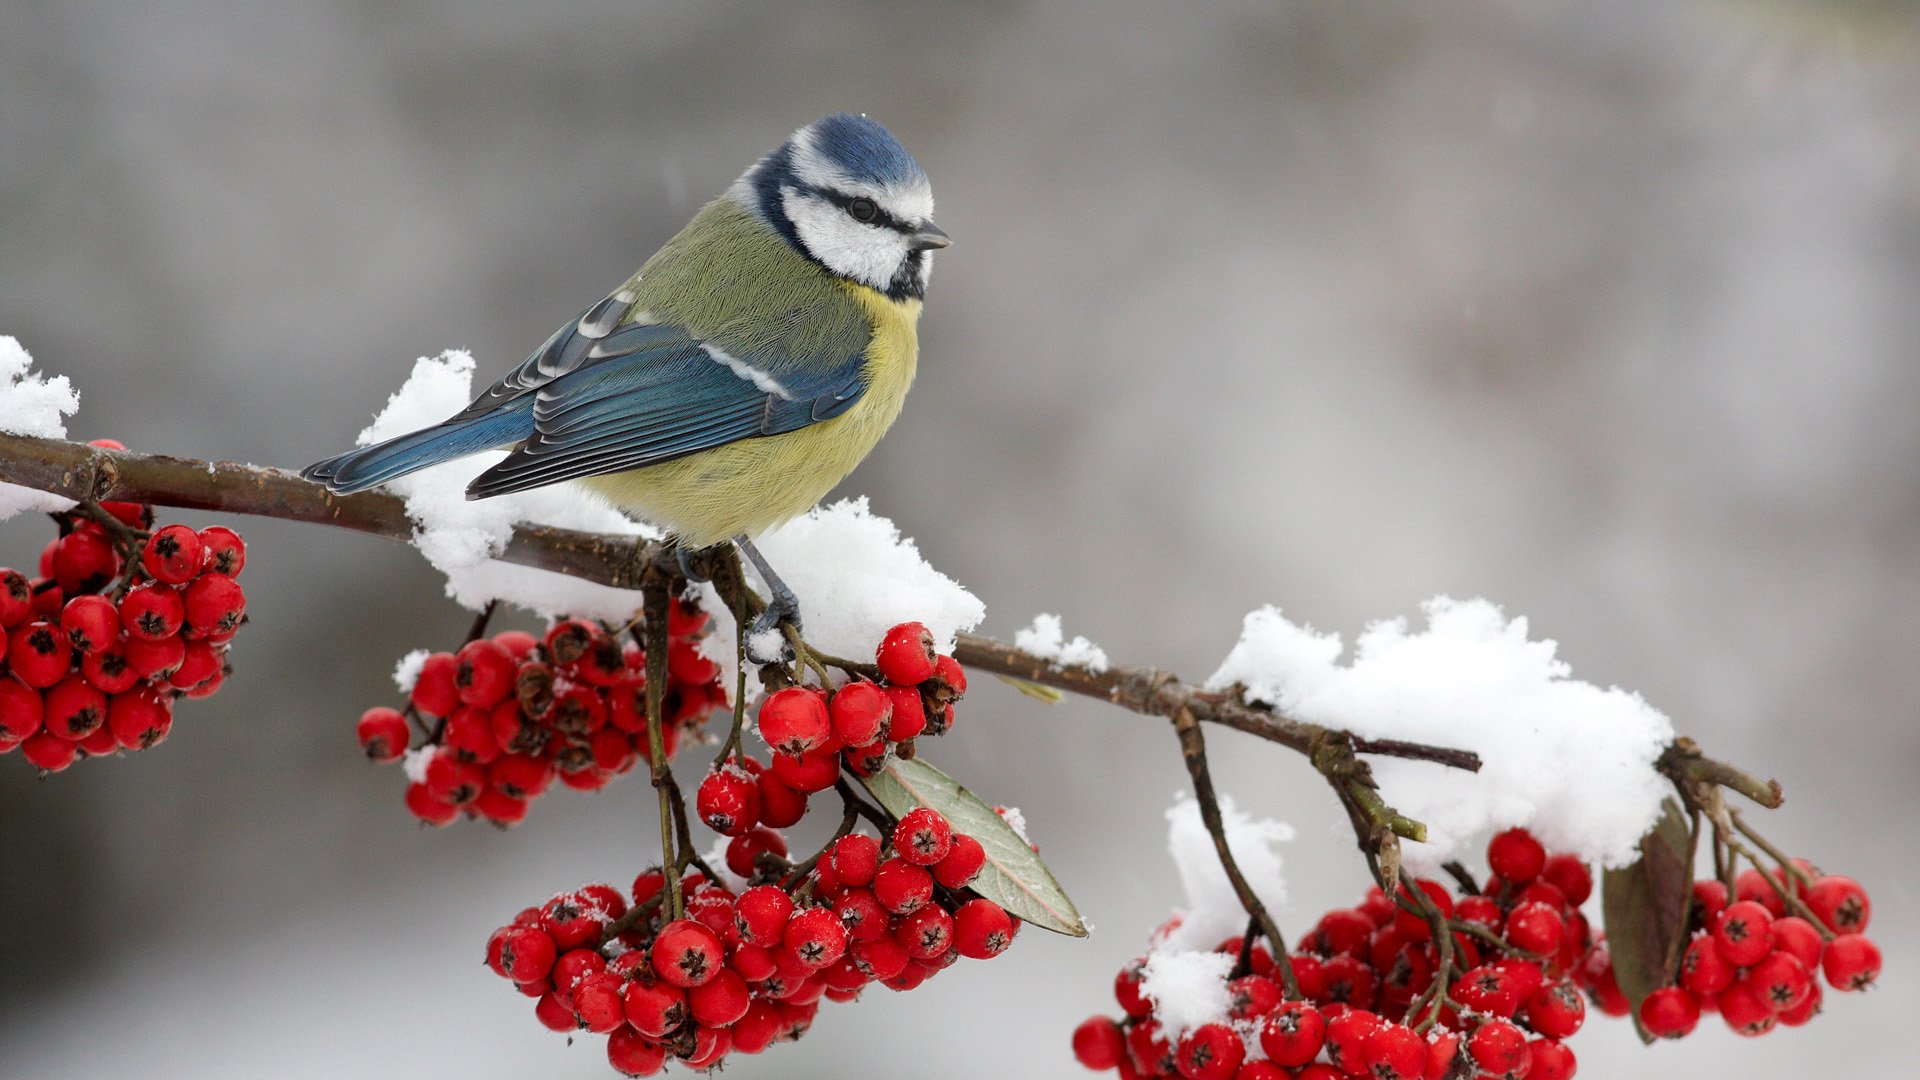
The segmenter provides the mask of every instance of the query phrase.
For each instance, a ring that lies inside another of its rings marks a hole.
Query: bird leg
[[[767,585],[769,593],[768,605],[754,620],[749,629],[748,640],[749,659],[762,664],[784,662],[792,659],[793,654],[778,631],[783,622],[791,624],[797,632],[801,627],[801,619],[797,597],[772,568],[766,559],[746,536],[735,537],[735,543],[741,552],[754,566]],[[766,641],[769,634],[782,641],[775,656],[763,655],[767,651],[756,643]]]

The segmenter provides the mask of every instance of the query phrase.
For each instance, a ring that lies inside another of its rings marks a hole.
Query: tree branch
[[[401,499],[379,490],[340,496],[283,469],[109,450],[66,441],[0,433],[0,480],[56,493],[78,501],[125,501],[244,514],[333,526],[392,539],[409,540],[416,531]],[[1309,754],[1329,730],[1246,704],[1236,694],[1205,691],[1152,667],[1114,667],[1102,672],[1057,665],[985,636],[960,634],[954,655],[964,666],[1107,701],[1134,712],[1171,719],[1183,713]],[[652,548],[629,537],[520,524],[499,558],[506,562],[543,569],[619,588],[640,589],[652,560]],[[1353,752],[1409,758],[1477,772],[1480,758],[1471,752],[1399,741],[1348,738]],[[725,554],[710,550],[689,556],[689,562],[699,571],[727,572]]]

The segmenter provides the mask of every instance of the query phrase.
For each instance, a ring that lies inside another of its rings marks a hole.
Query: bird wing
[[[491,413],[508,402],[524,396],[595,359],[594,350],[632,314],[637,295],[629,288],[622,288],[583,312],[577,319],[563,325],[524,361],[494,383],[461,412],[446,422],[453,423]]]
[[[582,347],[584,317],[473,404],[491,409],[524,394],[533,393],[534,434],[504,460],[477,477],[467,489],[469,498],[486,498],[571,479],[641,468],[750,437],[790,432],[839,415],[852,406],[865,390],[863,351],[802,366],[800,358],[759,350],[736,357],[714,342],[696,339],[680,326],[639,322],[618,327]]]

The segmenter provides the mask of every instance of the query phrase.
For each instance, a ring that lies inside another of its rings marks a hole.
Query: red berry
[[[950,826],[944,816],[930,807],[919,807],[909,812],[901,818],[892,836],[893,845],[900,858],[918,866],[933,866],[951,852],[952,834]]]
[[[1304,1065],[1313,1060],[1325,1042],[1327,1025],[1324,1016],[1311,1004],[1300,1000],[1282,1003],[1260,1029],[1259,1038],[1263,1050],[1269,1059],[1280,1065],[1291,1067]]]
[[[739,836],[758,824],[760,808],[759,786],[755,778],[741,769],[721,765],[709,774],[699,786],[696,796],[696,811],[706,826],[723,835]]]
[[[199,538],[202,547],[205,569],[230,577],[238,577],[246,562],[246,547],[241,537],[235,531],[219,526],[212,526],[200,531]]]
[[[933,959],[945,953],[952,944],[954,926],[952,917],[939,906],[928,904],[902,919],[894,934],[912,957],[923,960]]]
[[[410,734],[405,717],[398,711],[385,706],[367,709],[358,722],[357,733],[359,744],[370,760],[383,763],[397,760],[407,748]]]
[[[154,532],[146,542],[141,558],[142,567],[150,578],[172,585],[186,584],[201,572],[204,558],[203,544],[198,534],[186,525],[170,524]]]
[[[429,655],[422,665],[410,694],[410,703],[419,711],[433,717],[450,717],[459,706],[460,700],[455,680],[458,663],[453,654],[441,652]]]
[[[127,662],[139,678],[153,680],[168,680],[183,666],[186,655],[186,642],[176,635],[151,641],[134,635],[124,638],[124,648]]]
[[[1422,1080],[1428,1056],[1426,1041],[1405,1025],[1390,1023],[1377,1028],[1365,1038],[1362,1048],[1362,1056],[1368,1068],[1369,1075],[1380,1080]]]
[[[845,952],[847,944],[846,931],[836,914],[831,909],[815,907],[796,912],[786,925],[782,940],[782,952],[796,960],[808,970],[818,971],[836,962]]]
[[[87,654],[99,648],[110,646],[121,632],[119,613],[109,598],[91,594],[78,596],[67,601],[61,613],[60,624],[73,647],[78,653]]]
[[[1753,992],[1743,981],[1720,994],[1716,1000],[1716,1007],[1729,1028],[1744,1036],[1759,1036],[1771,1031],[1778,1022],[1778,1017],[1768,1004]]]
[[[59,539],[54,546],[50,574],[67,594],[96,592],[113,578],[119,567],[119,559],[110,541],[94,528],[82,528]]]
[[[1365,1043],[1368,1037],[1385,1022],[1380,1016],[1363,1009],[1351,1009],[1328,1018],[1326,1048],[1329,1059],[1338,1067],[1351,1073],[1364,1073],[1367,1069],[1365,1058]]]
[[[563,620],[551,625],[544,637],[544,645],[553,662],[563,666],[573,664],[590,649],[601,634],[592,624],[581,620]]]
[[[692,989],[688,994],[689,1011],[696,1022],[704,1027],[717,1028],[733,1024],[745,1015],[751,1000],[749,989],[745,981],[730,969],[722,968],[713,979]]]
[[[521,926],[510,929],[500,946],[500,969],[513,981],[524,984],[536,983],[547,978],[553,969],[558,953],[555,941],[545,930],[538,927]]]
[[[15,570],[0,568],[0,628],[10,629],[28,620],[34,612],[31,585],[26,576]]]
[[[76,742],[61,737],[43,729],[19,743],[19,748],[28,762],[44,773],[58,773],[70,766],[79,754],[79,747]]]
[[[1013,937],[1012,919],[1003,908],[992,900],[979,898],[961,905],[953,914],[954,929],[953,946],[962,956],[974,959],[989,959],[1005,951]]]
[[[827,745],[798,757],[776,751],[772,756],[771,772],[776,779],[797,791],[809,794],[830,788],[838,777],[841,759],[837,750]]]
[[[833,734],[846,746],[863,746],[887,735],[892,709],[891,699],[874,683],[861,681],[849,683],[834,693],[829,706]]]
[[[171,586],[156,582],[147,582],[133,588],[119,603],[121,623],[131,638],[154,641],[176,635],[181,631],[186,615],[185,606],[179,592]]]
[[[876,662],[884,678],[896,686],[916,685],[932,676],[936,669],[937,655],[931,635],[923,623],[907,622],[895,626],[886,632],[876,651]]]
[[[849,747],[843,750],[841,754],[846,769],[859,778],[869,778],[878,774],[891,759],[892,747],[883,736],[866,745]]]
[[[1478,1068],[1497,1077],[1523,1077],[1531,1062],[1526,1037],[1516,1026],[1504,1020],[1493,1020],[1480,1025],[1466,1040],[1466,1052]]]
[[[548,1029],[556,1032],[569,1033],[577,1029],[579,1025],[569,1000],[562,997],[557,991],[549,990],[538,999],[535,1008],[536,1018]]]
[[[1692,1032],[1698,1024],[1701,1009],[1699,998],[1682,987],[1670,986],[1655,990],[1642,1001],[1639,1011],[1640,1020],[1648,1033],[1658,1038],[1678,1039]]]
[[[409,812],[424,824],[440,827],[449,824],[459,816],[459,808],[433,794],[424,783],[411,783],[405,791],[405,804]]]
[[[181,664],[168,678],[169,683],[176,688],[185,690],[196,687],[220,675],[223,665],[224,647],[213,645],[206,641],[193,641],[185,643]]]
[[[1539,877],[1558,888],[1564,895],[1568,904],[1575,907],[1582,905],[1592,895],[1593,883],[1591,873],[1583,862],[1576,856],[1564,853],[1548,856]]]
[[[951,704],[963,698],[967,687],[967,681],[964,670],[953,656],[941,654],[936,657],[934,677],[940,687],[938,694],[944,704]]]
[[[1181,1038],[1175,1054],[1175,1064],[1180,1075],[1188,1080],[1230,1080],[1241,1065],[1244,1055],[1244,1046],[1239,1036],[1227,1024],[1211,1023],[1194,1028]]]
[[[808,798],[808,794],[791,787],[769,772],[763,772],[756,778],[760,796],[760,818],[763,825],[774,828],[787,828],[797,823],[805,814]]]
[[[865,834],[855,833],[842,837],[833,844],[829,856],[833,872],[842,884],[855,887],[864,887],[872,884],[880,862],[880,846],[877,840]]]
[[[1860,933],[1867,929],[1871,916],[1871,904],[1867,893],[1855,880],[1844,876],[1820,876],[1806,889],[1805,903],[1830,929],[1839,934]]]
[[[919,689],[911,685],[902,686],[890,685],[881,688],[890,702],[888,738],[895,742],[910,740],[920,735],[927,726],[926,707]]]
[[[1881,969],[1882,959],[1880,949],[1862,934],[1850,933],[1841,935],[1828,942],[1822,960],[1822,968],[1829,985],[1841,991],[1864,990],[1876,981]]]
[[[107,722],[108,698],[78,674],[71,674],[45,692],[43,721],[46,731],[78,742],[101,728]]]
[[[602,971],[583,977],[575,983],[571,992],[570,1001],[582,1027],[599,1034],[610,1033],[627,1023],[619,977],[610,972]]]
[[[1116,975],[1114,983],[1114,994],[1124,1013],[1131,1019],[1143,1019],[1151,1014],[1152,1004],[1142,993],[1141,986],[1145,958],[1137,958],[1121,969]]]
[[[15,677],[28,686],[37,689],[46,689],[64,678],[71,667],[73,649],[67,636],[53,621],[38,620],[18,626],[8,636],[7,662]]]
[[[1505,929],[1505,937],[1511,944],[1529,953],[1546,956],[1558,950],[1565,931],[1564,921],[1556,910],[1544,903],[1534,902],[1519,905],[1509,914]]]
[[[1760,905],[1776,918],[1785,915],[1785,904],[1776,890],[1774,880],[1758,869],[1750,868],[1736,876],[1734,901],[1750,901]]]
[[[1782,1026],[1795,1027],[1803,1025],[1821,1012],[1823,992],[1819,981],[1810,982],[1811,991],[1801,1004],[1778,1015],[1778,1021]]]
[[[758,716],[758,730],[764,741],[775,750],[796,757],[826,745],[833,731],[827,705],[816,691],[798,687],[789,687],[773,693],[762,703]]]
[[[1702,999],[1716,995],[1733,984],[1737,976],[1736,968],[1722,957],[1714,936],[1700,935],[1690,941],[1682,958],[1679,979],[1680,985]]]
[[[1072,1037],[1072,1050],[1079,1063],[1090,1070],[1103,1071],[1119,1067],[1125,1053],[1124,1035],[1119,1027],[1112,1019],[1104,1016],[1094,1016],[1081,1023],[1074,1031]]]
[[[1325,992],[1314,999],[1320,1004],[1343,1003],[1355,1009],[1365,1010],[1375,1003],[1378,987],[1376,972],[1367,963],[1351,956],[1337,956],[1322,964],[1321,976],[1324,980]]]
[[[687,994],[678,987],[649,976],[628,982],[623,994],[625,1014],[629,1023],[641,1034],[654,1038],[664,1038],[685,1021],[688,1015]]]
[[[1531,996],[1526,1005],[1527,1025],[1537,1034],[1554,1039],[1565,1039],[1576,1033],[1583,1024],[1585,1016],[1585,1000],[1570,982],[1560,981],[1544,987]]]
[[[1493,964],[1484,964],[1462,973],[1451,992],[1453,997],[1469,1009],[1497,1017],[1511,1017],[1522,1002],[1514,976],[1504,969]]]
[[[607,1045],[608,1062],[614,1070],[628,1077],[652,1077],[661,1070],[667,1058],[667,1048],[663,1045],[652,1042],[636,1030],[629,1028],[618,1028],[610,1034]]]
[[[760,870],[759,857],[763,852],[785,857],[789,850],[784,839],[778,832],[763,826],[756,826],[729,841],[725,855],[729,870],[743,878],[753,879]]]
[[[483,638],[466,643],[455,656],[454,685],[460,701],[467,705],[488,708],[503,700],[513,691],[518,666],[506,649],[494,641]]]
[[[184,588],[185,623],[183,633],[189,639],[217,637],[231,633],[238,627],[245,612],[246,603],[243,588],[232,578],[218,574],[199,576]]]
[[[1711,931],[1717,923],[1719,916],[1731,902],[1725,885],[1721,881],[1708,879],[1694,881],[1692,888],[1692,925]]]
[[[1763,958],[1749,969],[1743,981],[1751,991],[1777,1013],[1784,1013],[1800,1007],[1813,991],[1813,978],[1805,964],[1790,953],[1776,951]]]
[[[887,910],[900,915],[910,914],[921,909],[932,898],[933,880],[927,870],[896,857],[882,862],[875,874],[872,887],[876,898]]]
[[[979,875],[985,864],[986,858],[984,849],[980,843],[970,835],[954,832],[950,849],[946,856],[930,868],[934,879],[942,886],[949,889],[959,889],[970,885]]]
[[[711,929],[696,921],[684,918],[667,923],[651,945],[650,958],[654,972],[669,984],[684,988],[699,986],[713,979],[722,966],[723,950],[720,940]]]
[[[1558,1041],[1536,1039],[1529,1042],[1528,1047],[1531,1063],[1526,1073],[1527,1080],[1572,1080],[1576,1072],[1577,1063],[1573,1052]]]
[[[1813,924],[1799,917],[1787,917],[1774,921],[1774,947],[1776,951],[1789,953],[1799,959],[1809,972],[1819,971],[1824,944],[1819,931]]]
[[[15,743],[23,741],[41,729],[44,713],[43,695],[13,678],[0,677],[0,738]]]
[[[1547,856],[1544,847],[1525,828],[1515,828],[1492,837],[1488,847],[1487,858],[1490,869],[1511,884],[1523,885],[1540,875],[1545,865]]]
[[[793,902],[785,891],[774,885],[760,885],[748,889],[741,894],[735,906],[735,924],[742,940],[754,945],[769,947],[780,944],[786,923],[793,911]]]
[[[1735,966],[1744,967],[1756,963],[1773,950],[1772,914],[1758,902],[1742,900],[1730,905],[1721,913],[1714,931],[1715,940],[1723,957]]]

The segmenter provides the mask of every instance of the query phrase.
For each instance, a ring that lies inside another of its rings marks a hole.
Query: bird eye
[[[872,222],[879,213],[879,208],[873,200],[863,197],[858,197],[851,200],[847,206],[848,213],[857,220],[861,222]]]

